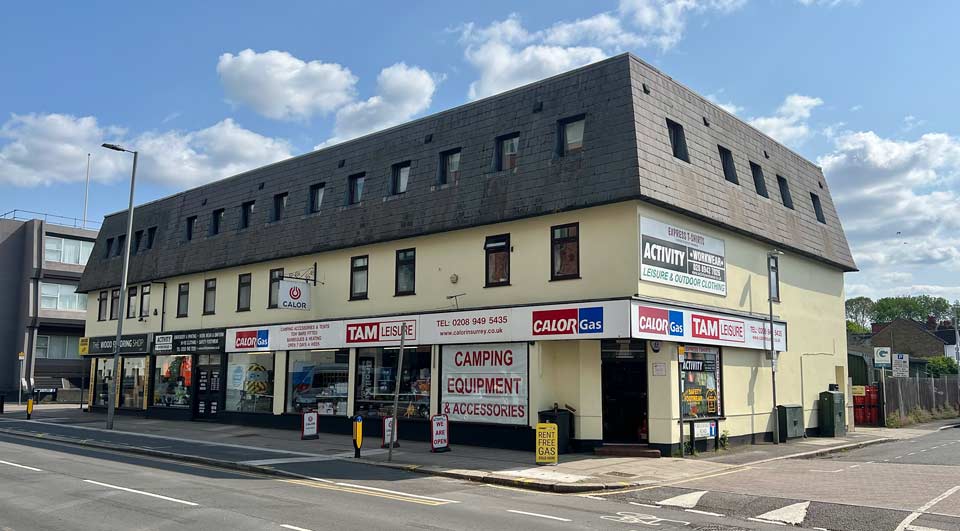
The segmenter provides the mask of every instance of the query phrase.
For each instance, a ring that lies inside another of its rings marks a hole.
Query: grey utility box
[[[805,430],[802,406],[797,404],[789,404],[787,405],[777,405],[778,411],[779,433],[784,439],[797,438],[805,436]]]
[[[820,393],[819,398],[819,415],[818,415],[820,435],[826,437],[842,437],[846,434],[845,411],[845,405],[844,394],[839,391],[825,391]]]

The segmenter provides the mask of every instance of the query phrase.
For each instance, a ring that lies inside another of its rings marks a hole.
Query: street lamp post
[[[773,418],[774,423],[773,428],[773,437],[775,445],[780,443],[780,433],[779,420],[777,406],[777,389],[776,385],[777,359],[777,353],[775,349],[774,330],[773,303],[780,300],[779,283],[779,256],[784,254],[780,251],[775,249],[767,253],[768,277],[769,328],[770,348],[769,354],[771,362],[772,386]]]
[[[104,143],[102,147],[116,151],[133,153],[133,161],[130,185],[130,190],[127,217],[127,225],[119,302],[118,306],[116,338],[113,347],[113,369],[108,392],[107,416],[105,429],[113,430],[115,407],[116,407],[117,381],[119,377],[119,354],[123,323],[126,316],[126,311],[124,307],[126,299],[128,280],[128,270],[132,240],[132,227],[133,221],[135,180],[138,156],[138,152],[129,150],[117,145]]]

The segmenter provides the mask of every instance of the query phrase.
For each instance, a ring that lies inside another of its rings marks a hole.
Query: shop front
[[[132,412],[141,412],[145,410],[149,377],[149,356],[150,334],[125,335],[121,338],[119,352],[118,384],[115,389],[115,402],[117,409]],[[114,376],[114,362],[113,355],[115,336],[82,338],[80,344],[80,354],[91,359],[90,387],[88,389],[88,405],[92,408],[107,408],[109,399],[110,383]]]
[[[152,359],[151,400],[149,406],[150,415],[162,418],[195,419],[216,419],[223,408],[224,401],[223,376],[223,366],[225,329],[203,329],[171,332],[155,335]]]

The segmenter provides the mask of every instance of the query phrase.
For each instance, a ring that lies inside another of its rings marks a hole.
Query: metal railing
[[[38,219],[51,224],[60,226],[92,230],[99,230],[102,222],[89,220],[85,221],[79,218],[63,216],[41,212],[19,209],[15,209],[1,214],[0,219],[9,219],[17,221],[28,221]]]

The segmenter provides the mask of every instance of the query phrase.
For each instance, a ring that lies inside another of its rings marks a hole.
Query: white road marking
[[[906,527],[906,531],[945,531],[940,529],[935,528],[931,528],[922,526],[917,526],[911,525]]]
[[[910,453],[906,454],[909,456],[917,455],[916,454],[916,452],[912,452]]]
[[[199,504],[183,500],[151,493],[114,485],[91,480],[82,480],[85,482],[109,488],[143,495],[156,498],[174,502],[190,506],[198,506]]]
[[[596,500],[606,501],[605,499],[597,496],[591,495],[583,495],[580,497]]]
[[[769,521],[757,518],[748,518],[749,521],[759,522],[769,524],[773,524],[783,526],[788,525],[782,522],[774,521]]]
[[[895,531],[904,531],[918,518],[926,511],[944,499],[950,496],[959,490],[960,490],[960,485],[950,488],[942,494],[931,500],[906,517],[897,527]]]
[[[653,508],[658,509],[662,508],[662,507],[658,505],[639,503],[641,502],[632,502],[631,500],[630,504],[647,508]]]
[[[0,461],[0,464],[2,464],[15,467],[29,470],[37,472],[44,472],[41,469],[28,466],[5,461]]]
[[[559,521],[567,522],[571,522],[572,520],[564,518],[541,514],[535,513],[516,510],[507,510],[507,512],[524,515],[543,518],[548,519]]]
[[[861,465],[857,464],[859,465],[852,465],[848,468],[857,468],[861,466]]]
[[[661,505],[671,506],[685,508],[694,508],[702,497],[708,491],[696,491],[659,501],[658,504]]]
[[[812,472],[829,473],[838,473],[844,471],[844,469],[830,470],[811,469],[810,471]]]
[[[807,501],[786,506],[779,509],[773,510],[760,515],[756,518],[768,521],[781,522],[799,526],[804,520],[811,502]]]
[[[399,491],[385,489],[359,485],[339,482],[333,484],[340,486],[371,491],[391,494],[431,501],[447,503],[461,503],[458,501],[426,496],[412,494]]]
[[[318,461],[328,461],[338,459],[333,456],[318,456],[316,457],[306,457],[284,458],[267,459],[257,460],[243,461],[238,464],[257,466],[293,463],[311,462]]]
[[[900,459],[904,456],[897,456],[893,459]]]
[[[711,516],[719,517],[723,517],[726,515],[718,513],[699,510],[693,509],[684,509],[685,512],[687,512],[704,515]]]
[[[311,530],[291,525],[287,524],[281,524],[280,527],[281,527],[295,531],[311,531]]]

